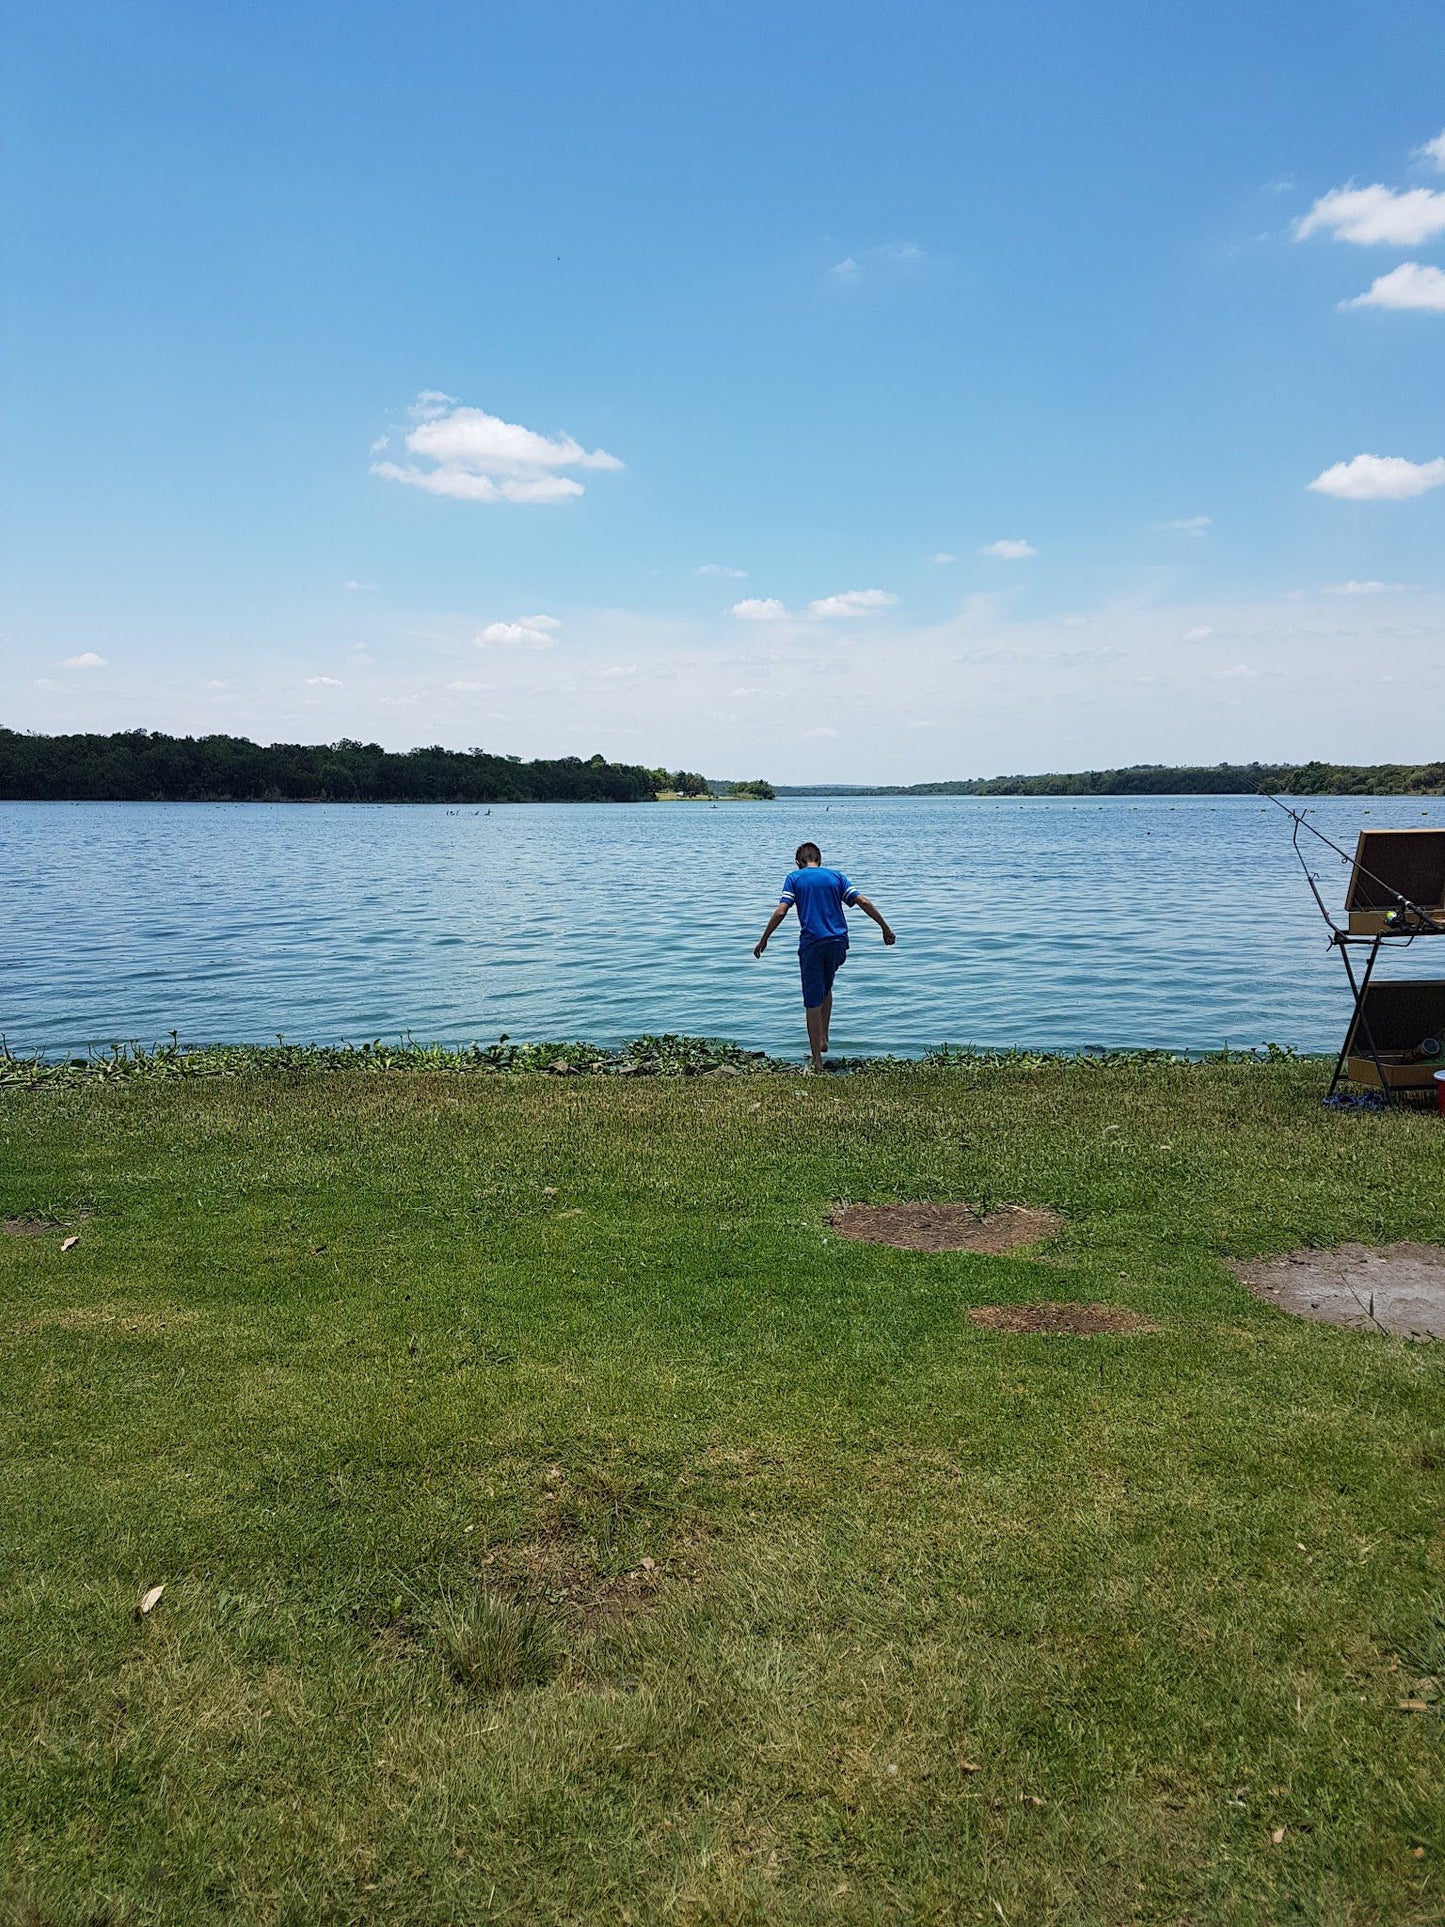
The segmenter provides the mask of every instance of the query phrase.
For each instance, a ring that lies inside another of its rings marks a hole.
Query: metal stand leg
[[[1354,998],[1353,1012],[1344,1043],[1337,1058],[1328,1094],[1333,1096],[1341,1079],[1351,1041],[1362,1038],[1377,1071],[1383,1104],[1387,1106],[1393,1102],[1393,1091],[1387,1080],[1383,1063],[1373,1037],[1364,1008],[1365,1000],[1382,944],[1382,937],[1377,935],[1372,943],[1364,970],[1357,984],[1347,945],[1343,942],[1338,945]]]

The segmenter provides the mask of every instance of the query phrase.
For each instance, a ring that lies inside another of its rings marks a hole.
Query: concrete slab
[[[1260,1299],[1294,1315],[1346,1329],[1395,1335],[1418,1341],[1445,1339],[1445,1246],[1402,1242],[1380,1247],[1349,1243],[1330,1250],[1304,1250],[1231,1266],[1244,1285]]]

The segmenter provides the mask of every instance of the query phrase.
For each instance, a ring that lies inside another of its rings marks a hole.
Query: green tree
[[[326,762],[320,771],[321,791],[323,798],[333,801],[354,801],[358,792],[357,780],[348,766],[333,759]]]

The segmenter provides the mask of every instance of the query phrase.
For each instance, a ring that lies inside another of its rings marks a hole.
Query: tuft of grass
[[[446,1595],[436,1603],[431,1616],[431,1640],[450,1677],[477,1694],[497,1694],[543,1684],[551,1677],[559,1661],[555,1624],[544,1614],[538,1602],[485,1590],[466,1596]]]

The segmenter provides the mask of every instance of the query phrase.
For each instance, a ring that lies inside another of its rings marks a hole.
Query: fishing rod
[[[1358,872],[1394,900],[1400,908],[1387,914],[1391,917],[1402,916],[1414,921],[1408,934],[1416,934],[1418,930],[1438,931],[1443,927],[1433,913],[1423,908],[1383,879],[1368,869],[1310,822],[1307,817],[1266,792],[1266,799],[1282,810],[1293,821],[1292,845],[1323,916],[1332,929],[1337,931],[1337,927],[1321,895],[1316,879],[1305,858],[1298,841],[1300,828],[1306,829],[1344,862],[1354,865]]]

